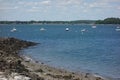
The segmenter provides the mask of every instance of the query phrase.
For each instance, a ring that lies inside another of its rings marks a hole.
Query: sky
[[[0,0],[0,21],[5,20],[12,21],[17,20],[24,21],[28,21],[32,20],[41,21],[45,20],[46,21],[61,21],[82,20],[95,20],[104,19],[108,17],[119,17],[120,19],[120,0]]]

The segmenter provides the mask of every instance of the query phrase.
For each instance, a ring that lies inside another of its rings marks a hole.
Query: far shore
[[[7,80],[5,79],[14,80],[18,80],[16,79],[23,80],[113,80],[112,78],[108,78],[100,76],[101,75],[96,75],[91,73],[83,72],[79,73],[68,71],[63,69],[59,69],[54,67],[52,67],[41,62],[36,61],[34,60],[30,57],[22,55],[19,54],[21,49],[26,48],[30,46],[34,46],[38,44],[39,43],[37,43],[26,41],[21,40],[13,38],[0,38],[0,80]]]
[[[39,23],[36,23],[32,24],[0,24],[1,25],[12,25],[10,26],[15,25],[39,25],[40,27],[44,27],[41,25],[52,25],[50,26],[54,25],[52,26],[59,25],[66,25],[66,26],[70,25],[70,27],[73,26],[79,25],[77,26],[81,27],[81,25],[91,25],[89,26],[97,25],[95,26],[104,25],[115,25],[117,26],[115,27],[120,26],[120,24],[91,24],[93,23],[89,24],[84,24],[86,23],[78,24],[56,24],[58,23],[54,24],[43,24]]]

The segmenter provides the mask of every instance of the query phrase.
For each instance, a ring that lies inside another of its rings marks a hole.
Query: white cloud
[[[16,6],[14,7],[0,7],[0,10],[7,10],[18,9],[18,7]]]
[[[40,7],[33,6],[32,8],[26,10],[29,12],[39,12],[40,11]]]
[[[88,8],[92,8],[93,10],[93,8],[100,9],[105,9],[103,10],[108,9],[109,9],[109,10],[118,8],[118,5],[115,4],[117,3],[118,4],[120,2],[120,0],[98,0],[93,2],[87,3],[86,4],[85,2],[84,7]]]
[[[60,0],[56,2],[57,4],[57,5],[62,6],[73,5],[71,6],[76,5],[80,5],[82,2],[82,0]]]
[[[113,7],[107,3],[101,3],[95,2],[91,4],[89,4],[90,9],[91,8],[108,8]]]
[[[28,1],[30,2],[26,1],[20,1],[18,2],[19,6],[24,7],[30,7],[28,8],[32,7],[30,8],[35,7],[50,7],[59,8],[63,8],[71,6],[71,7],[80,6],[82,4],[82,0],[44,0],[42,1]]]
[[[27,12],[31,12],[34,13],[32,12],[37,13],[42,13],[47,12],[47,8],[39,7],[34,7],[36,6],[33,7],[26,10]]]
[[[28,12],[32,12],[36,13],[41,12],[47,12],[47,11],[52,5],[51,4],[51,0],[46,0],[42,1],[32,1],[26,2],[28,1],[21,1],[17,3],[21,6],[22,10],[23,9]]]
[[[36,6],[32,7],[32,9],[38,9],[40,7],[34,7]]]
[[[52,2],[49,0],[45,0],[47,1],[43,1],[39,4],[46,5],[48,5]]]
[[[89,2],[85,0],[37,0],[33,1],[29,0],[30,1],[24,0],[20,1],[16,1],[18,2],[15,4],[15,3],[6,2],[5,5],[2,6],[6,6],[5,7],[1,7],[1,4],[3,4],[2,2],[0,5],[0,9],[6,10],[7,9],[16,9],[19,7],[20,9],[25,11],[32,12],[41,12],[39,11],[43,12],[41,11],[46,12],[50,12],[51,14],[52,10],[54,13],[54,9],[55,9],[60,12],[65,12],[67,13],[69,11],[73,12],[71,11],[73,10],[77,12],[89,12],[91,10],[96,10],[93,8],[105,10],[106,8],[110,9],[112,8],[119,9],[120,11],[120,7],[118,5],[114,6],[110,4],[113,2],[116,2],[114,3],[120,2],[120,0],[94,0],[90,2]],[[14,7],[15,5],[19,6],[18,7]],[[2,0],[0,0],[0,1],[4,1]]]
[[[44,6],[49,5],[50,5],[51,1],[50,0],[47,0],[43,1],[32,1],[26,2],[28,1],[23,1],[21,3],[21,1],[17,3],[21,5],[32,6],[37,6],[46,5]]]
[[[33,9],[28,9],[27,12],[36,13],[43,13],[48,11],[45,9],[44,10],[40,9],[35,9],[31,8]]]
[[[39,12],[39,10],[33,9],[29,9],[28,12]]]
[[[120,2],[120,0],[98,0],[101,2],[107,3],[114,2]]]

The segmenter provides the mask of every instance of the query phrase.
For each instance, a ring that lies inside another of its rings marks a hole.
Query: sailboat
[[[16,30],[18,29],[14,28],[10,31],[13,32],[18,31]]]

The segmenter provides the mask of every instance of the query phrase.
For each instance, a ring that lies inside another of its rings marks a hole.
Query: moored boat
[[[13,32],[18,31],[16,30],[18,29],[14,28],[10,31]]]
[[[69,28],[64,29],[67,31],[69,31]]]

